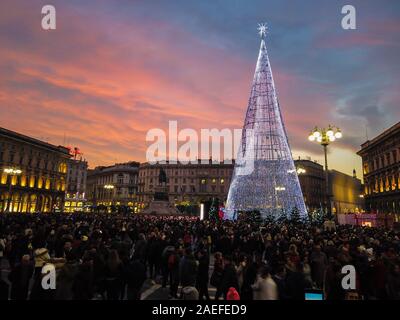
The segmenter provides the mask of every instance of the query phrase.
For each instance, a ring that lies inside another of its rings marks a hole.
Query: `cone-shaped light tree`
[[[261,37],[261,44],[243,129],[242,136],[228,195],[226,210],[228,214],[233,216],[235,211],[259,211],[264,218],[268,216],[278,218],[284,215],[290,218],[293,214],[305,218],[307,214],[302,193],[287,137],[281,113],[265,42],[267,28],[265,24],[261,24],[258,29]]]

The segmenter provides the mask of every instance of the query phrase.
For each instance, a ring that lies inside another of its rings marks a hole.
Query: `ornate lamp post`
[[[323,146],[324,151],[325,163],[325,175],[326,193],[327,211],[329,220],[332,216],[331,200],[331,196],[329,190],[329,180],[327,154],[327,146],[332,142],[338,139],[342,138],[342,134],[341,130],[337,127],[329,125],[327,129],[315,127],[311,132],[308,138],[310,142],[316,142]]]
[[[22,170],[14,168],[5,168],[4,167],[3,172],[10,176],[9,195],[8,203],[6,209],[5,207],[5,211],[11,212],[12,206],[11,208],[12,196],[12,178],[21,174],[22,172]]]
[[[105,184],[107,185],[104,185],[104,189],[108,190],[110,191],[111,205],[113,205],[112,192],[113,188],[114,190],[114,185],[109,184]]]

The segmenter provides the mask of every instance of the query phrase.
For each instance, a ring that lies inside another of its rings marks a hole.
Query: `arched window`
[[[67,166],[65,162],[61,162],[59,165],[58,170],[60,173],[66,173],[67,171]]]

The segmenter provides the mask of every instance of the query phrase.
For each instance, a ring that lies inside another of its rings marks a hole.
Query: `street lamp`
[[[304,168],[298,167],[296,171],[298,175],[305,174],[306,172],[306,170]]]
[[[11,177],[10,179],[9,192],[9,198],[7,206],[7,208],[5,208],[5,211],[11,212],[12,206],[11,208],[12,196],[12,178],[21,174],[22,172],[22,170],[14,168],[4,168],[3,171],[5,173]]]
[[[324,151],[325,163],[325,175],[327,206],[328,216],[330,219],[332,215],[331,206],[331,197],[329,193],[329,184],[328,180],[329,176],[328,172],[327,151],[327,146],[332,142],[338,139],[342,138],[342,132],[338,127],[329,125],[328,128],[321,128],[315,127],[311,132],[308,138],[310,142],[316,142],[323,146]]]
[[[111,195],[113,188],[114,190],[114,185],[109,184],[105,184],[107,185],[104,185],[104,189],[109,190],[110,192],[111,205],[113,204],[112,195],[112,193]]]

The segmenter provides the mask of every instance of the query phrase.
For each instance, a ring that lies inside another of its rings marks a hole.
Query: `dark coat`
[[[139,260],[135,260],[135,261],[129,263],[124,269],[124,278],[126,285],[127,283],[128,288],[133,288],[139,290],[140,290],[142,286],[146,279],[146,273],[145,266]]]
[[[188,255],[190,256],[185,256],[181,259],[180,264],[180,280],[182,287],[189,286],[195,286],[198,268],[197,263],[193,255]]]
[[[220,290],[223,292],[225,296],[228,292],[230,287],[234,287],[238,292],[239,290],[238,279],[236,271],[233,265],[229,264],[225,266],[222,277]]]
[[[8,278],[11,283],[11,300],[27,300],[30,280],[33,276],[34,268],[32,264],[18,264],[10,273]]]
[[[199,263],[197,277],[197,283],[199,284],[204,283],[208,284],[209,276],[209,259],[207,255],[205,255],[199,259]]]

